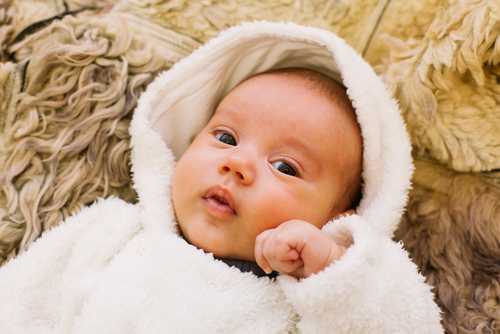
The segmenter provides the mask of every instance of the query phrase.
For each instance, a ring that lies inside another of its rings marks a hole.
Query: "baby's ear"
[[[344,217],[356,214],[356,210],[352,209],[351,209],[344,211],[340,213],[333,217],[333,220],[336,220],[340,218],[340,217]]]

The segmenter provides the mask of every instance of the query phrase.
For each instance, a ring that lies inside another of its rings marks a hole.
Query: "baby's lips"
[[[208,190],[204,197],[205,199],[217,197],[222,198],[233,211],[236,212],[235,207],[234,200],[229,190],[217,185],[210,188]]]

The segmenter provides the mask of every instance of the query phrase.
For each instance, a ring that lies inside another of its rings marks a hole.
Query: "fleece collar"
[[[260,21],[230,28],[173,66],[170,70],[160,74],[141,96],[130,127],[132,138],[132,166],[134,185],[152,228],[173,229],[174,214],[170,198],[170,184],[176,160],[180,157],[200,130],[206,125],[220,100],[237,85],[248,77],[271,69],[289,67],[301,67],[318,71],[344,85],[355,109],[363,138],[363,197],[357,209],[357,214],[381,234],[391,237],[399,222],[406,203],[413,167],[411,157],[411,145],[397,104],[373,70],[357,53],[340,38],[329,31],[287,23],[273,23]]]

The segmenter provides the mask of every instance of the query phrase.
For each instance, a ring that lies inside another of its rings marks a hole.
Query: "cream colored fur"
[[[163,41],[146,43],[143,36],[149,32],[119,16],[100,17],[84,15],[78,18],[68,16],[62,21],[56,21],[48,29],[42,30],[9,49],[15,56],[18,63],[15,68],[7,62],[2,69],[6,70],[2,78],[4,101],[1,113],[0,156],[0,184],[2,191],[0,198],[0,260],[4,260],[23,250],[45,230],[56,225],[71,214],[92,203],[98,197],[118,196],[130,202],[136,202],[136,193],[132,190],[129,169],[129,136],[128,129],[132,110],[140,94],[159,71],[168,68],[181,57],[194,49],[196,42],[189,51],[173,49]]]
[[[423,40],[405,43],[394,39],[388,39],[392,43],[391,62],[382,76],[398,97],[409,128],[417,156],[431,157],[457,171],[487,171],[500,168],[500,97],[500,48],[497,40],[500,35],[500,2],[476,1],[475,3],[464,7],[455,13],[446,13],[429,28]]]

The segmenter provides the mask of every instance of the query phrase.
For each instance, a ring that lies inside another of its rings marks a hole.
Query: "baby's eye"
[[[279,171],[285,174],[292,176],[296,176],[297,172],[293,169],[294,168],[287,163],[282,161],[278,161],[271,164]]]
[[[232,146],[236,146],[236,141],[232,135],[225,133],[217,133],[216,136],[216,138],[220,141],[224,143]]]

